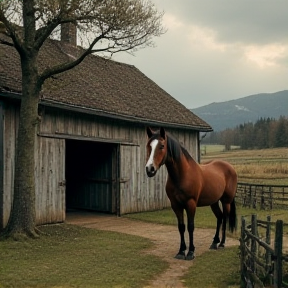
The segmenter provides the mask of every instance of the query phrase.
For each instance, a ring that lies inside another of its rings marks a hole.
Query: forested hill
[[[233,128],[238,125],[250,122],[254,123],[261,118],[268,118],[268,117],[277,119],[281,116],[288,116],[288,90],[284,90],[276,93],[262,93],[224,102],[214,103],[190,110],[213,127],[214,131],[221,131],[227,128]]]

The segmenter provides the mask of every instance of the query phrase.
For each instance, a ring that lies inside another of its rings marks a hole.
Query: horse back
[[[233,166],[229,163],[225,161],[221,160],[214,160],[207,162],[200,165],[202,171],[203,179],[203,193],[206,189],[206,193],[216,193],[217,190],[219,194],[223,193],[223,197],[224,197],[230,200],[234,198],[236,193],[237,187],[237,174]]]

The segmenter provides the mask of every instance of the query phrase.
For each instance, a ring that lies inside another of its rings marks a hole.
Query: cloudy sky
[[[134,65],[176,99],[188,108],[195,108],[215,102],[221,102],[260,93],[271,93],[288,89],[288,0],[216,0],[151,0],[159,11],[164,11],[163,25],[167,28],[167,32],[159,38],[155,38],[156,48],[146,48],[137,52],[132,56],[126,53],[113,56],[113,59]]]

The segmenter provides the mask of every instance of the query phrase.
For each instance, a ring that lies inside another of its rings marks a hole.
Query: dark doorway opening
[[[109,143],[87,141],[75,140],[66,140],[66,173],[66,211],[74,209],[82,209],[108,213],[117,213],[117,198],[119,186],[118,175],[117,144]]]

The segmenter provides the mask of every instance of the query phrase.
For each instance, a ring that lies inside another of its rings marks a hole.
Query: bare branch
[[[55,66],[54,67],[45,69],[41,75],[40,74],[39,81],[42,85],[43,84],[45,80],[53,75],[58,74],[71,69],[73,68],[82,62],[89,54],[93,53],[93,51],[92,49],[94,45],[104,37],[104,35],[100,35],[100,36],[94,39],[94,40],[88,49],[84,50],[84,51],[76,60],[66,63],[65,63]]]
[[[10,46],[14,46],[17,50],[19,53],[23,53],[22,45],[23,43],[19,36],[18,37],[17,29],[18,31],[20,30],[18,26],[8,21],[3,10],[1,8],[0,10],[0,34],[5,34],[3,35],[7,36],[12,39],[13,43],[13,44],[10,42],[3,39],[1,39],[1,43]]]

